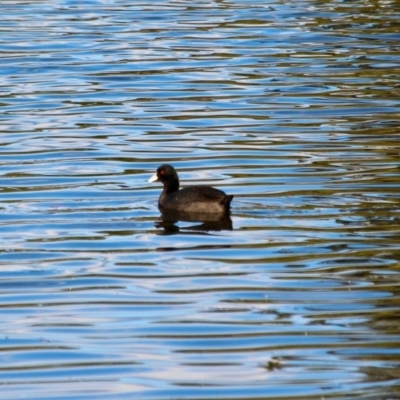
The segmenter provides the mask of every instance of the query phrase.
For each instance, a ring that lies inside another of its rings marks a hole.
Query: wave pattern
[[[400,11],[397,1],[325,2],[297,1],[211,1],[130,2],[123,0],[79,2],[72,0],[47,1],[13,0],[2,4],[0,84],[0,216],[1,391],[5,398],[56,399],[92,398],[191,399],[248,399],[395,398],[400,390],[398,325],[400,290],[399,168],[398,27]],[[183,182],[215,185],[235,195],[231,228],[179,221],[171,226],[163,222],[156,205],[160,187],[146,180],[165,161],[178,168]]]

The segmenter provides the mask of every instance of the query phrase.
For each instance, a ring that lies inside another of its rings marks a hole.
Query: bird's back
[[[233,198],[233,195],[227,195],[221,190],[206,186],[191,186],[172,193],[167,196],[160,205],[161,208],[179,210],[189,212],[214,213],[220,213],[229,212],[230,204]]]

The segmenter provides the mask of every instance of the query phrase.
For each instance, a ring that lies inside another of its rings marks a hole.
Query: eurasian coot
[[[227,195],[223,191],[207,186],[190,186],[183,189],[179,190],[179,179],[176,171],[171,165],[165,164],[159,167],[156,172],[149,180],[149,182],[161,182],[164,186],[163,190],[160,196],[158,205],[161,211],[166,210],[180,211],[188,213],[208,213],[216,214],[229,213],[230,205],[234,195]]]

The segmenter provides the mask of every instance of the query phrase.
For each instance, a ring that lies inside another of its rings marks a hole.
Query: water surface
[[[400,314],[399,107],[398,53],[400,8],[397,1],[211,1],[129,2],[125,0],[61,1],[9,1],[1,4],[0,134],[0,302],[2,318],[0,380],[3,398],[58,399],[284,399],[396,398],[400,389],[398,319]],[[165,223],[156,207],[161,186],[146,182],[161,163],[172,163],[179,171],[183,186],[195,183],[213,185],[235,195],[230,224],[221,226],[190,222]]]

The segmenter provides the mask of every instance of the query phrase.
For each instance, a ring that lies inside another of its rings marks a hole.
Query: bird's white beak
[[[156,182],[158,181],[158,177],[156,172],[148,181],[149,182]]]

